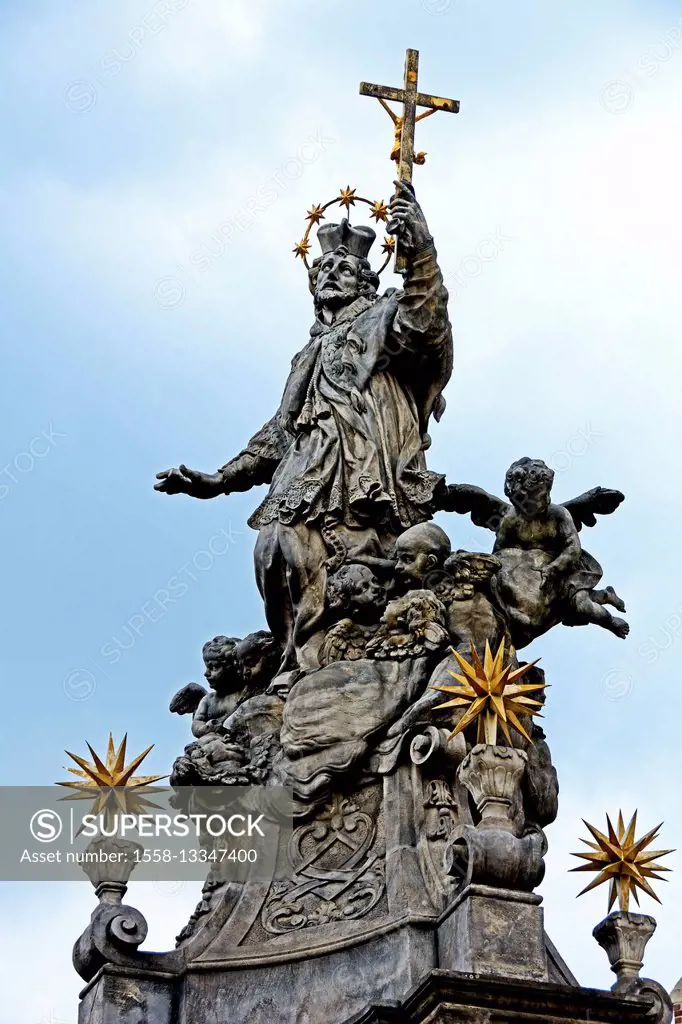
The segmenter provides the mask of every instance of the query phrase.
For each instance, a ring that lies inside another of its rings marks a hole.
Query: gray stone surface
[[[346,1024],[458,1024],[551,1024],[646,1024],[658,1018],[652,1014],[653,1004],[649,997],[621,997],[593,990],[531,982],[475,978],[437,969],[400,1003],[377,1005],[358,1016],[348,1019]]]
[[[540,896],[473,885],[460,893],[440,923],[438,931],[440,966],[459,972],[498,978],[512,978],[546,982],[549,978],[543,916]]]

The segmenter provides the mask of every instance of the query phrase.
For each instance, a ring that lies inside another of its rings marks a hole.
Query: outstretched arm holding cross
[[[423,348],[424,342],[428,344],[441,344],[449,334],[447,307],[448,295],[438,263],[435,247],[423,212],[416,198],[413,185],[396,180],[396,194],[391,203],[391,218],[387,225],[387,230],[396,236],[403,259],[403,291],[398,299],[399,309],[396,325],[401,333],[414,338],[417,343],[416,347]]]

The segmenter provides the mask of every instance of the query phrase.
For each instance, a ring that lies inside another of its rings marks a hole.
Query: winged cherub
[[[625,498],[620,491],[598,487],[562,504],[551,504],[550,496],[554,473],[542,460],[523,458],[511,464],[505,479],[505,492],[511,504],[471,484],[450,485],[439,504],[442,509],[470,515],[474,524],[491,530],[497,534],[493,552],[502,565],[491,582],[496,601],[507,617],[514,646],[519,650],[559,623],[572,626],[594,623],[624,639],[629,633],[629,623],[607,611],[607,604],[624,613],[624,603],[612,588],[595,589],[604,574],[600,564],[582,548],[579,535],[582,526],[595,526],[597,515],[612,514]]]

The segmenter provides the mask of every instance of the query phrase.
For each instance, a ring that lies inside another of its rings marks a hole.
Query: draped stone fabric
[[[280,738],[284,755],[281,765],[286,779],[298,800],[309,800],[324,796],[331,781],[362,761],[377,734],[386,729],[419,695],[428,681],[432,658],[423,657],[396,661],[360,660],[334,663],[304,676],[292,689],[286,701]]]
[[[424,452],[429,443],[427,427],[430,414],[440,415],[444,404],[441,393],[451,373],[451,334],[445,311],[446,293],[432,250],[417,260],[403,292],[389,291],[380,298],[358,297],[330,324],[315,320],[308,345],[295,357],[278,414],[251,439],[244,453],[274,466],[269,494],[248,522],[256,530],[276,520],[287,525],[302,521],[312,523],[325,517],[351,527],[384,526],[396,532],[429,518],[433,493],[444,477],[427,470]]]

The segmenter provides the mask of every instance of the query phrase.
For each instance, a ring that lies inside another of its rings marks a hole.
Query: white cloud
[[[70,8],[46,6],[33,17],[10,22],[0,45],[6,72],[12,76],[17,94],[26,100],[44,98],[48,90],[78,113],[78,85],[93,89],[96,103],[123,92],[135,97],[135,105],[164,105],[171,96],[193,97],[196,104],[206,91],[238,79],[261,54],[270,25],[274,23],[278,11],[269,0],[138,0],[123,0],[116,4],[74,4]]]

